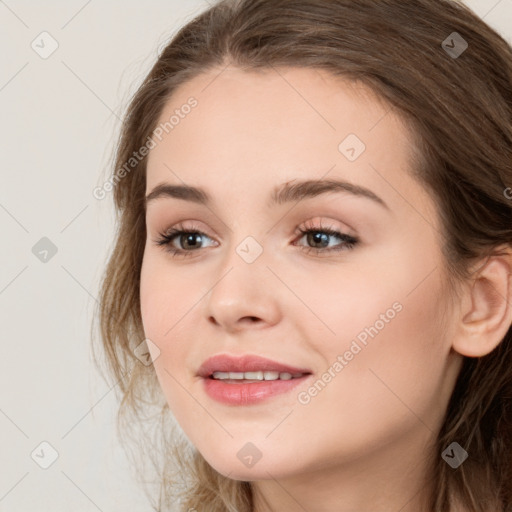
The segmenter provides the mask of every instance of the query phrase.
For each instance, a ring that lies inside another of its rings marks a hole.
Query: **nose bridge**
[[[274,287],[268,282],[274,277],[267,267],[268,255],[263,245],[255,236],[247,235],[239,241],[234,241],[223,256],[218,276],[207,298],[207,315],[226,328],[235,328],[238,323],[244,319],[257,319],[264,323],[276,323],[279,313],[279,309]]]
[[[258,213],[258,208],[261,208],[261,202],[256,201],[253,206],[246,201],[235,200],[231,204],[240,209],[238,214],[232,212],[235,220],[231,225],[228,240],[228,244],[229,248],[227,254],[223,254],[223,266],[227,269],[233,266],[240,267],[249,272],[257,268],[259,272],[265,273],[269,271],[265,267],[265,263],[268,262],[268,256],[270,237],[267,236],[268,226],[264,216]]]

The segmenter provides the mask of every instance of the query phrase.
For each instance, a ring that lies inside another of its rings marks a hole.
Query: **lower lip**
[[[284,380],[280,380],[253,382],[227,383],[219,379],[208,378],[204,378],[204,387],[207,394],[213,399],[224,404],[235,405],[245,405],[257,403],[280,394],[288,392],[312,375],[308,374],[301,377]]]

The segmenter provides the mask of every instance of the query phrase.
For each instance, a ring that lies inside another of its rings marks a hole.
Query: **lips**
[[[238,373],[266,371],[271,371],[281,373],[288,373],[292,375],[301,374],[312,374],[311,370],[306,368],[296,367],[269,359],[254,355],[245,355],[236,357],[225,354],[219,354],[207,359],[200,367],[198,371],[198,376],[205,378],[211,377],[214,372],[234,372]]]
[[[309,369],[289,365],[254,355],[246,355],[237,357],[224,354],[219,354],[206,360],[198,370],[198,376],[202,377],[202,388],[207,395],[214,400],[224,405],[235,406],[244,406],[255,405],[267,400],[276,398],[291,392],[296,387],[309,381],[314,377]]]

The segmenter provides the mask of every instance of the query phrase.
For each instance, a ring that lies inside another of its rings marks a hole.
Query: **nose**
[[[264,252],[252,263],[247,262],[233,249],[230,254],[223,262],[222,268],[213,286],[204,301],[205,313],[212,324],[228,332],[232,333],[246,329],[258,328],[259,329],[274,325],[280,321],[281,311],[279,303],[279,293],[275,293],[279,282],[267,266],[268,258],[264,257]]]

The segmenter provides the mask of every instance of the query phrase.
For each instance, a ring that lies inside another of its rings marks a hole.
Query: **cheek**
[[[325,344],[326,339],[314,338],[318,349],[329,355],[329,361],[334,361],[338,355],[351,351],[358,354],[347,354],[352,366],[364,369],[382,367],[392,372],[410,374],[414,382],[414,371],[431,371],[435,379],[442,371],[442,359],[448,354],[450,344],[440,319],[447,306],[443,293],[442,276],[440,269],[440,254],[432,250],[436,240],[424,233],[422,244],[412,245],[403,243],[401,238],[378,249],[361,254],[355,265],[350,267],[350,272],[341,269],[339,277],[332,276],[329,282],[325,281],[317,288],[309,287],[309,297],[321,313],[321,317],[335,334],[330,334],[331,343]],[[308,294],[307,287],[302,292]]]
[[[439,268],[433,272],[435,255],[422,246],[423,256],[416,249],[407,254],[403,248],[391,246],[370,261],[358,260],[361,266],[317,287],[304,288],[297,293],[308,297],[308,304],[315,304],[320,317],[335,335],[324,329],[325,335],[309,337],[323,357],[328,368],[336,375],[321,393],[326,398],[313,399],[324,404],[330,401],[348,404],[355,408],[353,417],[365,418],[371,423],[378,410],[385,418],[387,409],[399,415],[410,414],[402,401],[428,414],[441,383],[450,346],[449,336],[442,327],[440,319],[446,305],[442,291],[442,276]],[[344,359],[342,366],[333,367],[340,355]],[[396,262],[397,254],[402,255],[402,262]]]
[[[321,350],[327,366],[320,370],[317,381],[299,397],[300,404],[294,415],[296,432],[302,428],[306,432],[318,430],[320,424],[325,438],[331,442],[321,442],[303,454],[305,464],[309,456],[337,460],[341,457],[352,457],[354,453],[361,455],[380,449],[391,442],[398,442],[416,431],[426,438],[435,425],[442,408],[444,359],[449,348],[434,320],[440,307],[437,286],[429,286],[408,295],[390,291],[365,305],[362,297],[356,303],[366,311],[355,316],[358,309],[352,304],[350,313],[340,312],[336,326],[339,335],[334,343],[317,343],[317,350]],[[384,313],[398,299],[402,307],[388,312],[388,322],[377,323],[380,313]],[[366,344],[359,341],[357,334],[366,333]],[[292,430],[282,430],[283,442]],[[339,356],[344,359],[342,365]]]
[[[165,349],[176,332],[180,330],[182,324],[186,323],[186,316],[200,297],[199,283],[195,282],[178,271],[170,269],[169,264],[162,258],[149,252],[144,257],[141,270],[140,292],[141,312],[145,332],[148,338],[154,337],[161,349]]]
[[[399,315],[396,311],[400,306],[401,295],[396,283],[388,283],[378,274],[360,269],[352,269],[348,270],[340,265],[339,270],[333,267],[317,270],[310,279],[305,279],[303,274],[285,274],[286,282],[293,283],[293,291],[303,303],[290,304],[284,313],[294,325],[299,325],[309,343],[313,345],[321,354],[328,354],[335,350],[335,354],[348,350],[352,340],[357,337],[361,340],[370,339],[365,330],[377,322],[379,329],[385,328]],[[380,319],[383,314],[387,321],[385,325]]]
[[[145,335],[159,345],[158,340],[163,330],[163,311],[168,308],[166,303],[169,299],[169,294],[163,294],[165,287],[162,278],[161,270],[154,258],[145,253],[142,264],[141,272],[140,291],[140,295],[141,315],[143,323]]]
[[[179,384],[190,378],[188,359],[195,348],[194,339],[196,335],[191,324],[196,313],[194,308],[199,306],[198,301],[207,291],[200,281],[185,273],[171,269],[168,261],[148,251],[145,255],[142,263],[140,289],[141,314],[145,336],[151,340],[158,348],[158,356],[153,359],[153,365],[161,387],[172,409],[180,410],[180,404],[183,399],[190,401],[190,397]]]
[[[431,424],[438,411],[443,382],[444,363],[449,352],[450,344],[439,322],[439,315],[443,307],[440,292],[439,274],[435,274],[410,294],[411,287],[397,285],[392,289],[380,289],[378,300],[360,295],[354,297],[349,310],[340,312],[337,327],[339,341],[328,349],[327,359],[330,367],[342,355],[343,364],[334,368],[335,378],[325,388],[311,404],[318,411],[309,413],[313,418],[330,404],[340,404],[339,408],[331,409],[332,424],[348,429],[346,435],[354,435],[353,428],[359,429],[361,440],[376,440],[377,429],[379,439],[396,436],[417,425],[420,417],[427,424]],[[351,418],[351,424],[347,424],[347,418]]]
[[[171,353],[171,343],[180,327],[178,320],[184,313],[180,314],[180,309],[185,302],[175,280],[171,284],[168,277],[169,273],[158,259],[147,253],[143,261],[141,271],[140,294],[141,314],[145,336],[151,340],[158,348],[158,354],[156,358],[152,355],[154,367],[163,388],[169,387],[168,383],[164,385],[169,377],[166,370],[172,374],[173,370],[170,364],[179,358],[179,344],[173,344]]]

